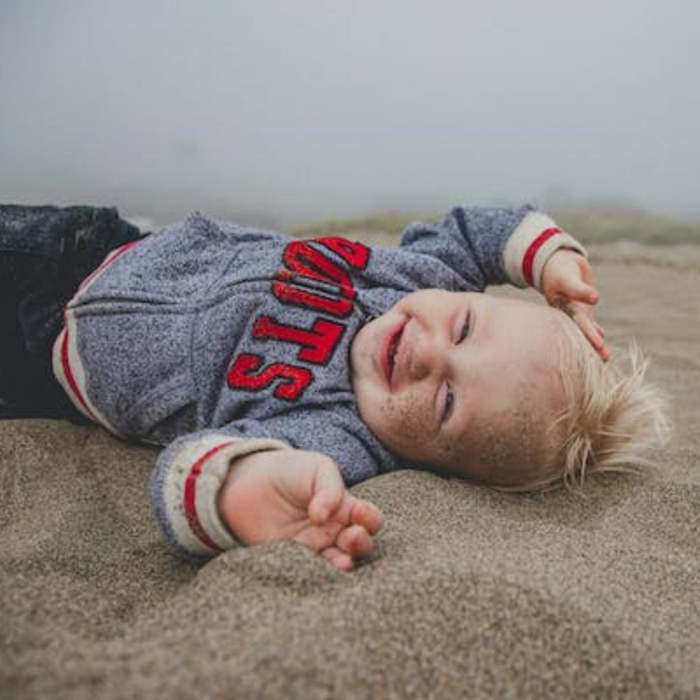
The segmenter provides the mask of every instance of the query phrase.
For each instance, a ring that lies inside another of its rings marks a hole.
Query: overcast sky
[[[659,212],[700,217],[700,3],[690,0],[429,1],[227,0],[219,2],[35,0],[0,0],[0,201],[116,204],[125,214],[147,216],[162,224],[197,209],[215,216],[248,218],[265,214],[271,222],[288,222],[401,208],[430,212],[456,203],[621,200]]]

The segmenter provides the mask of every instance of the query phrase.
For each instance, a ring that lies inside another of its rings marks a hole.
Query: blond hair
[[[553,427],[560,437],[555,476],[550,485],[561,483],[568,487],[582,485],[587,475],[593,472],[614,471],[638,471],[640,467],[653,464],[646,454],[649,448],[661,446],[667,441],[670,431],[666,398],[656,385],[646,380],[649,362],[637,345],[632,343],[624,350],[613,351],[610,362],[604,363],[592,349],[577,327],[572,324],[567,332],[571,339],[570,350],[564,353],[561,376],[565,395],[566,407]]]
[[[635,343],[623,350],[615,350],[609,363],[603,362],[575,323],[560,309],[552,309],[552,366],[535,378],[524,377],[512,390],[513,400],[498,416],[483,424],[473,425],[469,434],[467,454],[463,455],[456,471],[446,471],[505,492],[539,491],[564,486],[571,488],[581,486],[590,472],[635,471],[654,464],[647,454],[648,448],[665,444],[670,431],[666,398],[657,386],[647,381],[646,375],[649,363]],[[551,381],[558,387],[556,392],[544,392],[548,398],[543,399],[542,386]]]

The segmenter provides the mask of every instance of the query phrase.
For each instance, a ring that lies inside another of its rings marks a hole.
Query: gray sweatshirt
[[[53,362],[55,375],[79,410],[117,435],[166,447],[157,459],[150,489],[155,513],[168,539],[190,554],[210,556],[236,543],[216,511],[216,497],[232,459],[255,451],[291,447],[320,451],[335,459],[347,485],[406,465],[382,445],[359,417],[351,387],[349,349],[356,332],[406,294],[424,288],[482,292],[487,284],[539,285],[542,267],[553,251],[563,246],[583,250],[549,218],[529,207],[515,208],[455,208],[441,223],[409,225],[397,249],[373,248],[335,236],[304,240],[209,219],[197,214],[116,250],[83,283],[67,307],[64,328],[54,345]]]

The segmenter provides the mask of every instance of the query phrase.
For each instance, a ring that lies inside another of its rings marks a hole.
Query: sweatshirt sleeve
[[[557,249],[565,247],[586,255],[585,249],[570,235],[564,232],[549,216],[528,205],[517,208],[493,207],[456,207],[440,222],[431,224],[419,223],[411,224],[404,232],[401,243],[403,249],[437,258],[461,277],[468,286],[482,290],[488,285],[508,282],[520,287],[533,286],[541,291],[541,275],[545,262]]]
[[[217,504],[218,493],[225,480],[233,460],[251,453],[264,450],[283,449],[289,446],[277,439],[242,437],[225,428],[203,431],[178,438],[159,454],[151,479],[150,495],[154,514],[166,538],[178,549],[186,554],[201,557],[212,556],[235,546],[237,542],[219,516]]]
[[[332,408],[312,407],[302,411],[291,411],[265,420],[239,419],[215,429],[207,429],[179,436],[158,455],[151,479],[151,499],[154,515],[164,535],[180,552],[191,556],[210,557],[239,544],[218,515],[217,497],[234,459],[259,451],[281,449],[301,449],[322,452],[335,460],[346,485],[350,486],[380,473],[404,466],[376,439],[350,406],[334,404]]]

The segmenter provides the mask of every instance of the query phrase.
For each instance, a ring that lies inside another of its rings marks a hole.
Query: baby
[[[639,448],[663,428],[663,415],[653,394],[643,383],[644,363],[635,355],[628,376],[603,362],[610,356],[591,310],[598,298],[583,248],[544,214],[533,209],[456,207],[439,223],[410,225],[397,249],[375,249],[337,236],[301,240],[195,216],[143,238],[130,229],[109,240],[121,243],[71,293],[61,322],[40,326],[56,328],[51,361],[55,377],[80,414],[119,435],[167,447],[158,455],[151,492],[155,513],[167,537],[188,554],[210,556],[239,543],[252,544],[287,538],[306,544],[343,571],[370,552],[383,515],[373,504],[353,497],[346,486],[396,468],[423,468],[503,489],[534,489],[583,480],[587,471],[618,467],[635,460]],[[481,294],[487,284],[509,283],[538,288],[554,308]],[[5,262],[15,272],[25,264],[15,225],[4,230]],[[26,286],[16,296],[20,316],[27,311]],[[55,298],[71,287],[58,271]],[[26,337],[26,348],[42,345]],[[17,334],[33,326],[25,320]]]

